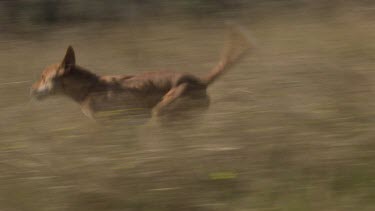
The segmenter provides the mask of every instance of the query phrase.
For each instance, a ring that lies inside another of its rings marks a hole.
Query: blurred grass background
[[[115,1],[84,0],[74,1],[13,0],[0,3],[0,210],[154,210],[197,210],[201,211],[222,210],[246,211],[251,210],[375,210],[375,183],[374,105],[375,83],[374,63],[375,47],[375,3],[368,1],[242,0]],[[229,20],[238,23],[250,30],[256,45],[248,57],[208,89],[212,103],[210,109],[198,121],[180,120],[167,127],[152,123],[140,126],[127,123],[127,119],[97,124],[87,119],[76,104],[63,97],[52,98],[40,103],[31,102],[28,94],[31,83],[5,84],[11,82],[35,80],[46,65],[61,60],[68,44],[75,46],[78,63],[100,74],[130,74],[149,70],[168,69],[204,74],[215,64],[226,37],[227,29],[224,22]]]

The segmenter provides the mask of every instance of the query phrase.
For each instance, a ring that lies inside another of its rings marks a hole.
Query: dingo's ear
[[[62,66],[63,66],[65,70],[69,70],[71,67],[75,65],[75,54],[73,49],[72,46],[69,46],[67,50],[64,58],[62,62]]]

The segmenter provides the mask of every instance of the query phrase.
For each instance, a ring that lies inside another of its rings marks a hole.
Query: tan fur
[[[232,40],[224,51],[222,58],[217,65],[211,70],[207,76],[202,77],[198,77],[188,73],[182,73],[169,71],[149,72],[136,75],[127,75],[99,76],[88,70],[77,65],[73,48],[70,45],[63,60],[60,64],[55,64],[48,67],[44,70],[39,81],[33,84],[31,90],[32,96],[40,100],[50,95],[61,94],[69,97],[81,105],[82,110],[88,116],[95,117],[96,112],[121,109],[130,114],[146,114],[161,115],[167,111],[177,99],[184,98],[201,100],[203,102],[208,102],[208,97],[206,93],[207,87],[242,56],[247,49],[247,45],[234,43],[239,40],[232,36]],[[237,38],[245,40],[243,35],[237,33]]]

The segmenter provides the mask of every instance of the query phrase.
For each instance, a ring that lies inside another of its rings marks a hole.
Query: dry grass
[[[268,18],[255,23],[244,16],[242,20],[244,27],[249,28],[257,39],[256,48],[248,57],[209,89],[212,100],[211,109],[195,122],[180,120],[168,129],[154,122],[142,126],[129,124],[125,119],[98,125],[86,119],[75,104],[64,98],[54,98],[41,103],[29,102],[28,84],[0,85],[0,210],[7,210],[274,210],[373,210],[375,191],[374,153],[375,79],[374,65],[375,45],[375,22],[362,11],[348,12],[344,11],[324,21],[317,16],[299,14]],[[67,45],[71,44],[76,48],[78,63],[100,73],[123,73],[166,68],[203,74],[215,63],[225,36],[225,27],[217,20],[198,21],[192,20],[154,20],[135,25],[117,24],[41,29],[51,31],[40,35],[28,35],[27,39],[15,38],[5,34],[0,35],[0,84],[4,82],[28,80],[35,78],[46,64],[58,61],[62,56]]]

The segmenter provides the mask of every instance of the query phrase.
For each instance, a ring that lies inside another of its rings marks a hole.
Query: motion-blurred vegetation
[[[0,3],[0,210],[127,210],[132,211],[221,210],[225,211],[272,210],[302,211],[307,210],[375,210],[375,183],[375,120],[375,43],[375,1],[307,0],[185,0],[163,1],[140,0],[9,0]],[[30,102],[28,87],[46,65],[60,61],[69,43],[75,47],[78,64],[101,74],[131,74],[147,70],[170,69],[190,72],[201,75],[213,66],[225,41],[226,21],[238,23],[251,32],[254,47],[250,55],[209,89],[212,105],[206,113],[198,114],[196,119],[175,121],[166,127],[152,121],[145,125],[139,125],[127,119],[115,119],[98,124],[87,119],[73,102],[57,97],[38,103]]]
[[[122,21],[147,18],[156,18],[161,16],[172,15],[178,18],[180,15],[185,16],[205,18],[213,17],[216,18],[220,17],[225,19],[245,13],[245,15],[254,19],[261,19],[267,16],[276,16],[285,13],[301,13],[310,12],[321,18],[328,17],[332,17],[344,7],[348,8],[365,10],[375,5],[372,1],[364,1],[347,0],[349,1],[335,0],[328,1],[320,0],[313,1],[305,0],[204,0],[176,0],[172,1],[164,0],[157,1],[149,0],[108,0],[104,1],[100,0],[4,0],[0,2],[0,20],[2,24],[7,23],[18,24],[22,23],[35,24],[76,23],[98,21]]]

